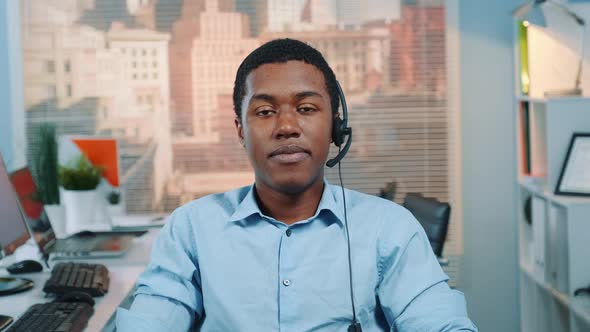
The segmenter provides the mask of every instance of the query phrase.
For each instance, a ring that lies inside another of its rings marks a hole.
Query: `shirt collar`
[[[324,187],[321,199],[316,212],[310,219],[314,219],[324,210],[331,213],[339,223],[344,224],[343,207],[341,202],[339,204],[336,200],[341,201],[341,188],[337,186],[330,185],[328,181],[324,178]],[[264,215],[261,211],[257,203],[254,190],[255,186],[251,185],[247,193],[238,205],[233,214],[229,217],[228,222],[233,222],[245,219],[255,214],[257,214],[262,217],[271,218]]]

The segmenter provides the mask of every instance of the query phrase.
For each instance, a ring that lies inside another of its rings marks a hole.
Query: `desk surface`
[[[74,260],[84,262],[104,264],[109,270],[110,281],[109,290],[105,296],[95,298],[96,303],[94,307],[95,311],[91,318],[85,331],[93,332],[97,331],[112,330],[113,326],[110,323],[116,310],[132,290],[136,280],[149,261],[151,246],[159,230],[152,230],[143,236],[135,239],[133,245],[128,253],[119,258]],[[40,273],[18,275],[36,282],[32,290],[21,293],[0,297],[0,314],[12,316],[16,321],[32,304],[50,302],[53,298],[47,298],[42,291],[44,283],[50,276],[50,271],[46,269]],[[5,269],[0,269],[0,275],[4,276],[8,275]],[[52,264],[62,260],[52,260]]]

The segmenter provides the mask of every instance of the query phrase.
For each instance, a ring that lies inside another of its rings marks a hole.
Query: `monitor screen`
[[[31,173],[29,169],[25,167],[10,173],[10,179],[16,192],[22,208],[27,218],[33,220],[40,220],[43,209],[43,204],[37,194],[37,187],[34,181]]]
[[[30,237],[24,217],[19,204],[17,196],[9,179],[6,167],[0,155],[0,249],[2,249],[4,255],[10,255],[21,245],[25,243]]]
[[[21,206],[24,212],[26,221],[33,236],[41,251],[46,252],[48,246],[52,244],[56,237],[49,220],[43,209],[43,205],[38,196],[38,189],[34,181],[29,168],[26,167],[10,173],[10,178],[18,197]]]

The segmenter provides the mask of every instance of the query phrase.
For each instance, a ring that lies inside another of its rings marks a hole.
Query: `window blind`
[[[445,38],[445,7],[442,0],[378,0],[362,1],[344,0],[27,0],[22,2],[22,22],[26,117],[29,152],[36,143],[33,130],[43,122],[55,123],[60,134],[109,135],[119,140],[127,212],[170,211],[182,204],[204,195],[251,184],[254,177],[245,153],[238,143],[233,121],[232,89],[237,67],[248,53],[266,41],[284,37],[300,39],[319,49],[329,61],[345,91],[349,107],[350,125],[354,131],[353,146],[342,164],[344,186],[374,195],[391,182],[396,184],[395,202],[401,203],[408,192],[416,192],[445,201],[450,201],[449,143]],[[445,253],[460,254],[460,223],[451,221]],[[336,169],[326,169],[327,179],[334,184],[338,183]]]

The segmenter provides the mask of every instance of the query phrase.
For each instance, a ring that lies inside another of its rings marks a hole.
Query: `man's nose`
[[[279,113],[277,117],[275,132],[275,138],[277,139],[298,138],[301,134],[301,128],[299,122],[299,117],[296,109],[287,109],[287,107],[283,107],[283,108]]]

